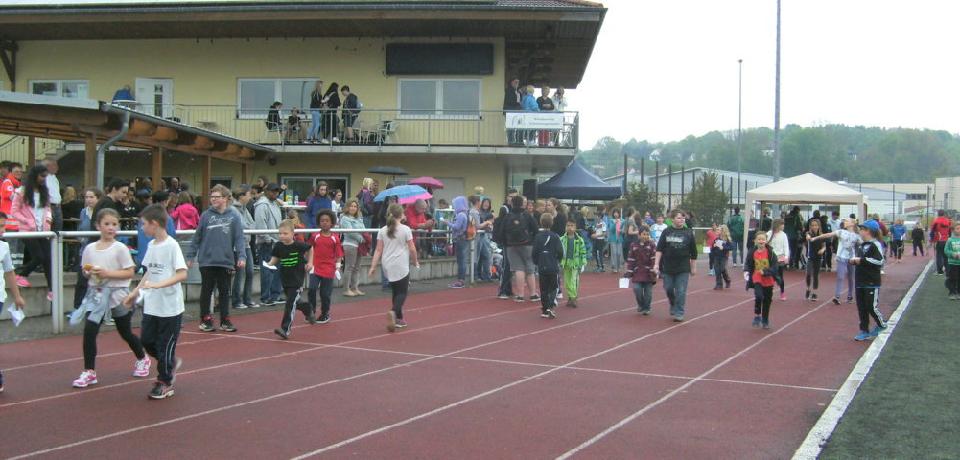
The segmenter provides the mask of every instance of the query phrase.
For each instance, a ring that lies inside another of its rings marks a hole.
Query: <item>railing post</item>
[[[477,139],[477,152],[480,153],[481,145],[481,127],[483,116],[483,112],[478,112],[476,129]]]
[[[386,134],[386,127],[383,123],[383,111],[377,111],[378,119],[377,128],[377,133],[376,137],[378,146],[378,151],[382,152],[383,141]]]
[[[428,120],[427,118],[428,126],[427,149],[429,153],[432,149],[432,126],[433,114],[428,114]]]
[[[57,334],[64,332],[63,283],[64,265],[63,249],[60,234],[55,232],[53,236],[50,240],[51,248],[51,279],[53,286],[48,287],[53,293],[53,299],[51,309],[52,322],[53,332]]]
[[[467,241],[469,243],[468,248],[468,261],[469,265],[468,269],[469,277],[469,284],[472,285],[475,283],[475,275],[476,261],[474,261],[474,256],[476,253],[477,238],[475,236],[474,239]]]

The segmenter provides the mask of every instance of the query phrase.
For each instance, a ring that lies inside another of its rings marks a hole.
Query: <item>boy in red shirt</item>
[[[317,322],[323,324],[330,322],[330,315],[331,297],[335,278],[340,267],[340,263],[344,256],[340,235],[331,231],[337,220],[336,216],[330,209],[325,209],[318,212],[317,217],[317,224],[320,231],[312,236],[309,242],[313,249],[313,270],[310,276],[309,287],[309,300],[313,313],[316,311],[318,288],[320,292],[321,312]]]
[[[755,317],[752,324],[754,328],[761,327],[769,330],[769,311],[773,296],[773,288],[776,283],[774,275],[777,271],[778,259],[772,248],[767,243],[767,237],[765,233],[759,231],[756,236],[754,249],[749,253],[744,266],[744,278],[747,283],[747,289],[753,288],[755,296]]]
[[[938,216],[933,222],[930,227],[931,242],[935,243],[937,274],[943,276],[947,264],[947,260],[945,254],[945,249],[946,243],[950,236],[951,220],[945,216],[945,210],[938,210]]]

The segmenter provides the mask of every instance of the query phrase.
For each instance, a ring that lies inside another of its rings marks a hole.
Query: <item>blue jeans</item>
[[[320,109],[310,109],[311,121],[310,130],[307,137],[308,140],[317,140],[320,127]]]
[[[282,289],[280,275],[278,270],[271,270],[265,267],[260,269],[261,303],[265,303],[269,301],[274,301],[280,298],[282,294]],[[258,251],[264,261],[269,261],[273,243],[261,243],[258,247]]]
[[[638,307],[638,311],[642,312],[651,310],[651,305],[653,293],[653,283],[646,282],[642,283],[633,283],[633,289]]]
[[[743,254],[742,250],[743,244],[743,239],[738,240],[734,239],[733,244],[731,255],[731,259],[734,264],[743,263]],[[739,254],[739,259],[737,258]]]
[[[246,264],[244,269],[236,271],[233,279],[232,292],[232,306],[237,307],[241,302],[247,305],[251,305],[252,301],[251,297],[254,269],[254,261],[252,255],[252,251],[247,244],[246,251]],[[241,279],[243,279],[243,288],[241,294]]]
[[[685,305],[688,281],[690,275],[688,271],[683,273],[673,274],[663,273],[664,288],[670,304],[670,314],[673,316],[683,316],[685,312]]]
[[[489,243],[486,234],[477,237],[477,252],[476,256],[477,262],[476,267],[476,271],[480,280],[485,282],[491,280],[491,275],[492,255]]]
[[[464,281],[466,277],[467,267],[468,252],[471,242],[464,239],[457,239],[454,243],[457,265],[457,277],[459,281]]]

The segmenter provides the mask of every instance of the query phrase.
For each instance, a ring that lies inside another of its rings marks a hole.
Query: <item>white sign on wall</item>
[[[507,129],[534,129],[559,130],[563,128],[564,124],[564,114],[561,112],[507,112],[505,125]]]

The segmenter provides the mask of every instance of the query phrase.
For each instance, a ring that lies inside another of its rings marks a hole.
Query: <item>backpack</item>
[[[539,273],[548,274],[556,274],[559,270],[559,262],[556,258],[556,254],[552,249],[551,240],[554,235],[548,235],[540,253],[536,255],[535,261],[536,259],[538,262],[538,269]]]
[[[505,217],[503,225],[503,231],[507,246],[520,246],[530,244],[531,237],[527,223],[526,216],[521,213],[511,213]]]

